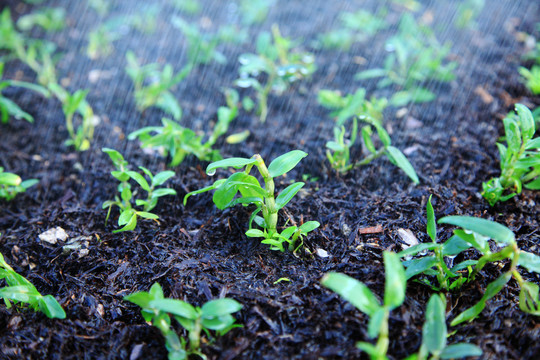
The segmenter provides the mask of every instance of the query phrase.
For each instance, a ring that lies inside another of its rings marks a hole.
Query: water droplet
[[[212,169],[208,171],[207,170],[207,175],[210,176],[211,176],[215,175],[216,171],[216,169]]]

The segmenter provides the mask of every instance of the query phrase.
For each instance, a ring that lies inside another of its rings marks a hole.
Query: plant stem
[[[270,175],[268,170],[262,158],[259,154],[254,155],[254,157],[257,161],[254,165],[257,167],[265,183],[265,189],[267,193],[264,199],[264,204],[262,207],[263,216],[265,220],[267,226],[268,236],[272,237],[275,232],[276,234],[277,228],[278,210],[277,210],[274,197],[275,185],[273,179]]]
[[[385,308],[384,310],[384,314],[383,318],[381,322],[381,326],[378,339],[376,344],[377,354],[377,360],[383,360],[386,358],[386,354],[388,349],[389,341],[388,337],[389,333],[388,325],[389,317],[389,310]]]
[[[386,151],[386,147],[384,147],[380,149],[375,153],[372,153],[366,157],[362,160],[353,165],[354,168],[359,167],[365,165],[378,158],[382,156]]]

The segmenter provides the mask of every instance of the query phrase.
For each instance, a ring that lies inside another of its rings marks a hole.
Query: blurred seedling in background
[[[38,179],[29,179],[24,181],[16,174],[8,172],[4,172],[4,168],[0,166],[0,198],[8,201],[12,200],[16,195],[20,193],[24,193],[27,189],[33,186],[38,183]]]
[[[475,20],[482,14],[485,4],[485,0],[466,0],[458,5],[457,10],[457,16],[455,22],[456,27],[461,28],[473,28],[477,25]]]
[[[251,25],[258,24],[262,23],[266,19],[269,12],[271,6],[275,4],[275,0],[240,0],[240,7],[239,9],[243,25]]]
[[[272,36],[268,33],[264,32],[259,35],[256,45],[257,54],[243,54],[238,58],[241,65],[239,70],[240,78],[236,81],[236,85],[242,88],[253,88],[256,92],[258,104],[257,113],[263,123],[265,121],[268,113],[268,97],[271,91],[280,95],[289,88],[292,83],[307,77],[315,71],[314,56],[310,53],[305,52],[295,53],[291,51],[295,45],[289,38],[282,37],[277,26],[278,25],[272,25]]]
[[[201,5],[198,0],[170,0],[171,4],[177,9],[181,11],[190,15],[195,15],[201,12]]]
[[[346,51],[350,49],[351,45],[357,42],[364,42],[375,34],[388,26],[384,19],[387,11],[383,9],[376,14],[373,14],[363,9],[356,12],[344,12],[340,13],[339,18],[341,23],[341,27],[326,33],[320,34],[317,40],[317,45],[325,49],[334,49]]]
[[[187,76],[191,69],[190,65],[186,67],[174,76],[172,65],[166,64],[161,71],[161,66],[156,63],[152,63],[140,66],[133,52],[129,51],[126,55],[127,62],[126,71],[134,83],[135,99],[137,108],[140,112],[144,112],[149,107],[155,106],[173,116],[177,120],[181,119],[182,112],[179,104],[170,90]]]
[[[5,279],[7,286],[0,287],[0,296],[8,309],[15,305],[26,304],[35,311],[40,311],[49,318],[53,318],[64,319],[66,316],[65,312],[55,298],[51,295],[41,295],[32,283],[15,271],[12,267],[8,265],[0,252],[0,280]],[[0,178],[2,173],[0,171]]]
[[[450,324],[454,326],[466,321],[472,321],[484,310],[487,301],[497,295],[512,278],[516,281],[520,289],[519,306],[522,311],[538,316],[540,315],[539,286],[532,282],[525,281],[518,270],[518,265],[530,271],[540,274],[540,256],[518,249],[514,233],[506,227],[498,223],[485,219],[466,216],[446,216],[437,222],[457,226],[461,228],[454,230],[454,234],[478,251],[482,255],[475,264],[467,281],[473,281],[482,270],[486,264],[506,260],[510,261],[509,269],[488,285],[482,297],[478,303],[459,314]],[[499,248],[492,252],[489,242],[491,238]]]
[[[540,66],[534,65],[530,70],[524,67],[519,67],[519,72],[523,79],[526,86],[532,93],[536,95],[540,94]]]
[[[388,104],[388,100],[385,98],[376,99],[373,95],[370,100],[365,99],[366,90],[360,87],[354,94],[348,94],[343,97],[339,91],[325,90],[320,90],[318,94],[318,102],[324,107],[334,111],[329,115],[336,119],[336,126],[342,126],[346,120],[355,116],[363,115],[368,116],[380,123],[383,121],[383,112]]]
[[[382,306],[374,293],[363,283],[347,275],[340,273],[328,273],[321,279],[321,284],[338,294],[353,305],[359,310],[369,317],[368,330],[368,336],[371,338],[378,338],[375,345],[365,342],[358,342],[357,347],[368,354],[372,360],[380,360],[387,359],[386,355],[389,343],[389,320],[390,312],[400,306],[403,302],[405,298],[406,282],[405,271],[397,255],[394,253],[384,251],[383,255],[385,270],[385,285],[384,300]]]
[[[240,44],[245,42],[248,34],[244,31],[233,27],[224,26],[217,33],[202,32],[200,28],[195,24],[187,22],[179,17],[175,16],[171,20],[172,25],[180,30],[186,38],[187,44],[187,52],[190,65],[207,64],[213,61],[224,65],[227,61],[226,56],[216,49],[221,43],[233,43]]]
[[[453,72],[458,63],[446,61],[450,51],[450,45],[441,46],[437,41],[431,30],[427,26],[419,25],[411,14],[404,14],[401,19],[399,26],[399,33],[387,41],[386,48],[390,52],[385,59],[383,67],[363,71],[357,74],[355,78],[361,80],[382,77],[377,86],[383,88],[394,84],[401,90],[395,93],[390,100],[390,104],[394,106],[403,106],[409,103],[419,103],[432,101],[436,98],[435,94],[421,85],[430,81],[448,82],[456,78]]]
[[[139,167],[148,178],[148,182],[144,176],[137,172],[129,170],[129,165],[122,155],[118,151],[108,148],[103,148],[102,151],[108,154],[111,160],[117,169],[110,174],[120,182],[117,189],[120,196],[116,195],[114,200],[105,201],[102,206],[103,209],[108,208],[108,211],[105,222],[107,223],[109,217],[113,206],[118,206],[120,213],[118,220],[118,224],[121,228],[113,231],[113,233],[134,230],[137,224],[137,220],[139,217],[147,219],[157,220],[159,217],[151,212],[155,207],[160,197],[168,195],[176,195],[176,190],[167,188],[158,188],[176,174],[172,171],[164,171],[154,175],[147,169],[141,166]],[[142,206],[142,211],[135,209],[133,203],[134,197],[138,195],[138,189],[132,190],[132,186],[128,181],[133,180],[139,185],[141,189],[147,192],[146,198],[139,198],[135,199],[135,206]]]
[[[521,193],[523,187],[532,190],[540,190],[540,137],[533,138],[536,130],[532,113],[528,108],[520,104],[515,104],[516,113],[512,112],[503,120],[505,132],[505,139],[506,145],[499,142],[496,144],[498,148],[500,161],[501,175],[492,179],[482,184],[482,196],[493,206],[500,201],[506,201],[515,196]]]
[[[141,307],[144,320],[159,329],[165,339],[165,343],[168,353],[168,360],[185,360],[191,355],[196,355],[202,358],[206,359],[200,348],[202,337],[202,330],[210,338],[210,331],[215,331],[217,336],[223,336],[232,329],[241,326],[236,324],[232,314],[241,310],[242,305],[233,299],[225,298],[209,301],[200,307],[195,307],[184,301],[164,297],[163,291],[159,283],[154,283],[148,292],[141,291],[125,296],[124,300],[131,302]],[[188,333],[188,339],[180,338],[171,326],[171,315]]]
[[[45,97],[49,96],[48,90],[39,85],[25,82],[7,79],[3,79],[4,63],[0,61],[0,117],[1,123],[6,124],[11,116],[17,119],[23,119],[29,122],[33,122],[34,120],[30,114],[22,110],[15,102],[3,96],[2,91],[8,87],[16,87],[25,88],[37,92]]]
[[[0,60],[9,60],[15,58],[24,63],[36,73],[37,77],[38,83],[44,86],[57,82],[56,75],[55,65],[58,59],[55,55],[56,45],[50,42],[28,38],[23,34],[17,31],[14,26],[9,8],[5,8],[0,17],[0,50],[7,50],[7,55],[0,57]]]
[[[92,8],[95,11],[102,17],[108,14],[110,9],[111,3],[110,1],[106,0],[87,0],[88,2],[88,6]]]
[[[64,142],[66,146],[72,146],[78,151],[85,151],[89,149],[93,139],[95,127],[99,124],[100,120],[94,113],[92,108],[85,99],[89,90],[78,90],[72,94],[57,84],[50,84],[49,88],[53,94],[57,97],[62,104],[62,108],[65,116],[66,128],[70,138]],[[81,117],[80,124],[75,128],[74,121],[77,114]]]
[[[88,44],[86,52],[88,57],[94,60],[100,58],[108,56],[113,53],[114,47],[113,43],[129,32],[129,27],[125,22],[126,17],[118,16],[111,19],[103,23],[88,33]]]
[[[483,352],[478,346],[466,343],[460,343],[449,345],[447,343],[448,332],[446,324],[446,302],[440,294],[433,294],[428,302],[425,314],[425,322],[422,329],[422,341],[420,349],[418,353],[409,356],[404,360],[421,360],[456,359],[474,356],[481,356]]]
[[[48,32],[53,32],[62,30],[66,26],[65,13],[65,9],[58,7],[45,7],[33,11],[29,14],[20,17],[17,23],[17,27],[23,31],[29,31],[35,27],[39,27]]]
[[[182,163],[186,156],[193,155],[203,161],[216,161],[222,159],[219,150],[212,148],[218,139],[227,132],[230,124],[236,117],[238,109],[236,103],[229,101],[229,107],[222,106],[218,108],[217,115],[217,123],[214,125],[213,130],[205,142],[203,141],[204,135],[199,135],[191,129],[183,127],[177,123],[167,118],[162,118],[162,126],[155,126],[145,127],[129,134],[128,139],[132,140],[138,138],[141,143],[141,148],[153,148],[160,149],[164,156],[170,159],[169,166],[174,167]],[[243,140],[242,134],[235,134],[228,137],[235,140]]]
[[[245,236],[263,238],[262,243],[270,245],[271,250],[278,250],[283,252],[287,249],[294,252],[303,245],[303,237],[321,225],[315,221],[309,221],[299,226],[292,225],[279,232],[277,228],[278,213],[298,192],[304,186],[303,182],[295,182],[283,190],[275,198],[275,185],[274,178],[284,175],[293,169],[308,154],[299,150],[294,150],[275,158],[267,168],[260,155],[255,155],[250,158],[230,158],[211,163],[206,170],[208,175],[213,176],[217,169],[232,167],[236,169],[244,168],[244,171],[234,173],[226,179],[216,180],[213,185],[188,193],[184,199],[184,206],[190,196],[214,190],[213,203],[221,210],[240,204],[247,206],[253,203],[256,207],[250,217],[248,230]],[[260,184],[258,179],[250,174],[253,167],[257,169],[265,184],[264,189]],[[253,228],[253,222],[264,230]],[[241,197],[236,198],[237,193]],[[257,214],[262,213],[262,217]]]

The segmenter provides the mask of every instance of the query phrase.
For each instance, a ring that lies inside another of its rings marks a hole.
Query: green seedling
[[[452,320],[451,325],[454,326],[466,321],[472,321],[479,315],[486,306],[486,302],[500,292],[513,277],[520,288],[519,307],[523,311],[540,317],[539,287],[534,283],[525,281],[518,270],[519,265],[531,272],[540,273],[540,256],[518,249],[514,233],[506,227],[495,222],[479,218],[464,216],[449,216],[439,219],[438,223],[454,225],[462,228],[454,230],[454,234],[476,249],[482,255],[476,263],[469,280],[474,280],[486,264],[506,260],[510,261],[510,268],[488,285],[484,294],[478,303],[464,311]],[[500,247],[494,253],[491,249],[489,243],[490,238]]]
[[[111,4],[112,3],[107,0],[88,0],[88,6],[92,8],[95,11],[102,17],[108,14],[110,9]]]
[[[415,184],[419,184],[419,179],[413,167],[404,154],[397,148],[391,145],[391,139],[384,127],[376,120],[368,116],[361,116],[357,118],[353,118],[353,123],[351,135],[349,139],[345,138],[345,127],[343,126],[334,128],[334,140],[326,143],[327,151],[327,157],[332,167],[339,172],[344,173],[358,167],[363,166],[382,156],[386,156],[390,162],[400,168]],[[350,149],[354,144],[356,140],[358,129],[357,121],[359,120],[367,124],[361,128],[360,132],[364,146],[368,150],[369,154],[362,159],[352,162],[350,158]],[[377,148],[373,139],[375,135],[373,130],[374,128],[382,146]]]
[[[39,93],[45,97],[49,97],[49,92],[43,87],[39,85],[26,82],[6,79],[2,79],[4,67],[4,63],[0,61],[0,122],[4,124],[8,123],[10,117],[13,117],[17,119],[23,119],[29,122],[33,122],[34,120],[30,114],[24,111],[13,101],[3,96],[2,91],[3,90],[8,87],[19,87],[28,89]]]
[[[370,100],[365,99],[366,89],[360,88],[353,94],[348,94],[343,97],[339,91],[325,90],[320,90],[318,94],[318,102],[324,107],[334,111],[329,115],[336,119],[336,124],[338,127],[343,125],[349,118],[356,116],[368,116],[380,123],[383,121],[383,112],[388,104],[388,100],[385,98],[378,99],[372,96]]]
[[[533,138],[536,130],[533,116],[530,110],[522,104],[515,104],[516,113],[512,113],[503,120],[505,132],[505,137],[506,145],[497,142],[500,160],[501,175],[482,184],[483,189],[482,196],[493,206],[500,201],[506,201],[520,193],[523,187],[532,190],[540,190],[540,137]]]
[[[200,13],[201,11],[201,5],[198,0],[171,0],[172,5],[177,9],[181,11],[190,15],[195,15]]]
[[[425,315],[425,321],[422,331],[422,343],[419,352],[408,357],[404,360],[422,360],[455,359],[473,356],[482,356],[482,350],[476,345],[465,343],[461,343],[449,345],[447,343],[448,330],[446,324],[446,302],[442,296],[438,294],[433,294],[428,303]]]
[[[168,360],[185,360],[191,355],[197,355],[206,360],[205,355],[201,352],[200,347],[203,331],[210,338],[210,331],[215,331],[218,336],[224,335],[232,329],[241,325],[235,324],[235,320],[232,314],[241,310],[242,305],[233,299],[225,298],[210,301],[199,307],[195,307],[184,301],[175,299],[165,298],[161,286],[156,282],[148,292],[138,292],[127,296],[123,299],[142,307],[142,315],[145,321],[158,328],[165,339],[165,345],[169,353]],[[188,340],[179,337],[171,327],[171,315],[188,333]]]
[[[238,169],[244,168],[244,171],[234,173],[226,179],[217,180],[213,185],[188,193],[184,199],[184,206],[190,196],[214,190],[213,202],[220,210],[240,204],[247,206],[252,203],[257,207],[250,217],[249,226],[246,236],[251,237],[263,238],[262,243],[270,245],[271,250],[278,250],[283,252],[287,249],[294,252],[303,245],[303,237],[321,225],[315,221],[309,221],[299,226],[292,225],[279,232],[277,227],[278,213],[299,191],[304,186],[304,182],[296,182],[285,188],[276,198],[274,178],[286,174],[296,166],[308,154],[299,150],[293,150],[274,159],[267,168],[261,156],[257,154],[250,158],[230,158],[211,163],[206,170],[208,175],[213,176],[217,169],[232,167]],[[250,174],[253,167],[257,169],[265,184],[264,189],[260,184],[258,179]],[[253,222],[264,230],[253,228]],[[257,214],[262,213],[262,217]],[[237,193],[240,197],[236,198]]]
[[[368,330],[368,336],[371,338],[378,338],[375,345],[365,342],[358,342],[357,347],[366,352],[372,360],[382,360],[387,359],[386,355],[389,343],[389,328],[388,324],[390,312],[400,306],[404,302],[406,285],[405,271],[398,257],[395,253],[387,252],[383,253],[385,272],[385,285],[384,300],[382,305],[373,292],[363,283],[344,274],[338,273],[329,273],[325,275],[321,281],[322,285],[337,293],[363,313],[369,317]]]
[[[240,12],[243,24],[247,25],[251,25],[263,23],[267,16],[271,6],[275,4],[275,0],[240,0]]]
[[[41,295],[32,283],[16,272],[12,267],[8,265],[0,252],[0,280],[4,278],[8,286],[0,287],[0,298],[2,298],[7,308],[11,308],[12,305],[22,303],[26,304],[35,311],[40,311],[49,318],[53,318],[64,319],[66,316],[65,312],[55,298],[51,295]]]
[[[350,12],[342,12],[339,17],[341,22],[341,27],[319,36],[318,41],[321,47],[327,49],[336,49],[346,51],[350,49],[351,45],[357,42],[364,42],[381,30],[387,27],[384,17],[386,14],[386,10],[382,10],[377,14],[373,14],[363,9],[354,13]]]
[[[22,16],[17,22],[17,27],[23,31],[29,31],[35,27],[40,27],[48,32],[53,32],[62,30],[66,26],[65,13],[65,9],[58,7],[54,8],[50,7],[45,7],[35,11],[30,14]]]
[[[108,154],[111,160],[117,169],[110,174],[119,181],[118,190],[120,196],[116,195],[114,200],[105,201],[102,206],[103,209],[108,208],[105,224],[108,220],[113,206],[117,206],[121,212],[118,221],[118,225],[123,227],[112,232],[114,233],[134,230],[137,224],[137,218],[142,218],[156,220],[160,217],[150,211],[155,208],[160,197],[168,195],[176,195],[176,190],[167,188],[157,188],[176,174],[172,171],[164,171],[154,175],[147,169],[141,166],[139,167],[150,181],[147,181],[144,176],[137,172],[129,170],[129,165],[122,155],[118,151],[108,148],[103,148],[102,151]],[[130,179],[135,181],[139,185],[141,189],[147,192],[147,199],[135,199],[135,206],[142,206],[142,211],[135,209],[133,203],[133,197],[137,194],[137,190],[132,190],[132,186],[129,182]]]
[[[180,119],[182,112],[179,104],[170,90],[187,76],[191,70],[190,66],[185,67],[182,71],[174,76],[172,66],[168,64],[164,66],[163,70],[160,70],[160,64],[154,63],[140,66],[134,54],[130,51],[126,56],[128,64],[126,68],[126,72],[134,82],[135,100],[137,108],[140,112],[144,112],[148,107],[155,106],[172,115],[176,120]]]
[[[22,179],[17,175],[13,173],[5,172],[3,167],[0,167],[0,199],[4,199],[8,201],[12,200],[16,195],[20,193],[24,193],[27,189],[33,186],[38,183],[38,179],[30,179],[22,181]]]
[[[418,282],[425,284],[437,291],[443,290],[445,291],[459,289],[463,284],[469,280],[472,269],[478,262],[477,260],[466,260],[456,265],[451,261],[447,262],[454,265],[448,265],[444,257],[453,257],[473,247],[469,243],[457,235],[453,236],[444,243],[438,243],[435,215],[430,196],[426,205],[427,219],[427,233],[432,242],[418,244],[410,247],[398,253],[399,256],[408,258],[430,250],[430,254],[410,260],[404,261],[403,264],[406,268],[406,276],[407,280],[422,274],[428,277],[436,277],[438,283],[434,283],[427,278],[420,278]],[[463,276],[462,272],[467,270],[469,276]]]
[[[224,55],[216,49],[222,43],[228,42],[240,44],[245,42],[247,38],[247,32],[235,28],[227,27],[222,28],[218,33],[203,33],[196,24],[191,24],[179,17],[173,17],[171,20],[172,25],[179,29],[186,38],[188,46],[187,52],[189,61],[191,65],[203,64],[207,64],[213,61],[223,65],[228,61]]]
[[[132,140],[138,138],[141,143],[141,148],[156,148],[161,149],[163,154],[170,159],[169,166],[174,167],[182,163],[186,156],[191,155],[195,155],[199,160],[206,161],[216,161],[222,159],[219,150],[212,149],[212,147],[220,137],[226,133],[231,122],[236,118],[238,109],[235,102],[228,101],[228,107],[219,107],[217,113],[217,122],[206,142],[203,142],[203,136],[196,134],[193,130],[186,128],[171,120],[166,118],[162,119],[162,126],[156,126],[146,127],[129,134],[128,139]],[[242,134],[233,134],[230,138],[229,142],[238,142],[242,140]]]
[[[524,67],[519,67],[519,72],[522,76],[525,83],[527,87],[532,93],[536,95],[540,94],[540,66],[534,65],[530,70]]]
[[[105,22],[88,33],[88,45],[86,51],[86,53],[89,58],[94,60],[100,58],[109,56],[113,52],[114,48],[113,43],[121,38],[125,33],[129,31],[129,27],[126,23],[127,19],[123,16],[117,16]]]
[[[445,61],[450,51],[450,45],[440,46],[429,28],[417,24],[411,14],[404,14],[400,22],[399,35],[392,37],[385,46],[392,51],[385,59],[383,67],[364,71],[357,74],[355,78],[361,80],[382,77],[377,86],[381,89],[393,84],[402,90],[394,94],[390,100],[390,104],[394,106],[403,106],[411,102],[416,103],[428,102],[434,100],[436,96],[429,90],[418,85],[433,80],[444,82],[449,82],[455,78],[453,71],[458,63]]]
[[[62,104],[62,108],[65,116],[66,126],[69,135],[69,139],[65,141],[65,146],[72,146],[78,151],[84,151],[88,150],[93,139],[95,127],[100,121],[99,117],[95,116],[92,108],[85,99],[89,90],[78,90],[72,94],[67,91],[58,84],[49,84],[49,88],[53,94],[57,97]],[[81,117],[80,124],[75,129],[74,120],[77,114]]]
[[[288,38],[282,37],[277,26],[275,24],[272,28],[272,35],[265,33],[259,35],[256,46],[257,50],[257,54],[243,54],[238,58],[241,65],[239,70],[240,78],[236,81],[236,85],[242,88],[253,88],[257,94],[258,105],[257,113],[263,123],[268,115],[268,97],[271,91],[279,95],[286,91],[292,83],[307,77],[315,71],[314,56],[310,53],[305,52],[301,53],[293,53],[291,51],[295,44]],[[265,74],[263,81],[261,78],[261,74]]]
[[[485,4],[485,0],[465,0],[464,2],[460,3],[457,9],[458,14],[455,23],[456,27],[460,28],[464,28],[468,27],[475,28],[476,24],[475,20],[482,14]]]

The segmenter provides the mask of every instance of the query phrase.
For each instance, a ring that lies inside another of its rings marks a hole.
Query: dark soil
[[[90,88],[89,102],[101,119],[91,150],[80,154],[62,145],[67,135],[59,102],[26,91],[10,90],[4,92],[35,117],[35,124],[12,120],[0,130],[0,166],[23,177],[39,179],[39,184],[9,203],[0,203],[0,251],[13,268],[32,282],[42,294],[53,294],[68,314],[66,320],[52,320],[39,313],[0,306],[0,359],[164,359],[167,355],[160,332],[145,323],[137,306],[122,300],[126,294],[147,290],[158,281],[168,296],[200,305],[209,300],[226,296],[238,300],[244,308],[234,316],[242,326],[211,343],[203,344],[202,351],[211,359],[276,359],[365,358],[355,346],[356,341],[367,341],[367,317],[318,283],[325,272],[340,271],[364,282],[380,297],[384,290],[383,250],[400,251],[403,246],[396,230],[407,229],[426,242],[425,201],[432,193],[436,216],[463,214],[495,220],[515,231],[520,248],[539,254],[540,193],[525,190],[512,200],[490,208],[480,195],[481,183],[500,173],[495,140],[502,135],[502,119],[517,101],[532,107],[540,106],[540,98],[529,95],[517,72],[524,49],[516,39],[518,30],[531,33],[540,19],[539,6],[533,1],[489,1],[475,30],[456,30],[451,26],[455,10],[445,2],[427,2],[417,16],[434,17],[432,24],[437,30],[452,29],[440,35],[454,41],[452,56],[460,63],[455,82],[431,85],[439,94],[435,102],[409,106],[405,116],[397,119],[395,107],[384,112],[394,145],[406,151],[422,182],[415,187],[405,175],[383,158],[340,177],[327,164],[324,143],[331,139],[332,120],[316,100],[318,90],[328,88],[348,93],[361,86],[378,96],[391,96],[390,90],[378,91],[373,82],[361,83],[351,80],[356,72],[377,66],[390,29],[365,43],[354,45],[350,52],[315,51],[318,70],[311,79],[300,83],[281,97],[271,96],[269,119],[262,125],[255,117],[242,111],[229,133],[250,129],[251,135],[244,145],[217,144],[225,157],[261,154],[267,161],[296,147],[309,153],[296,170],[278,180],[278,190],[307,173],[312,180],[282,214],[280,222],[318,220],[322,225],[305,242],[305,250],[298,254],[274,252],[245,234],[250,208],[216,209],[209,194],[192,197],[185,208],[181,202],[186,193],[213,182],[203,172],[206,164],[191,158],[173,170],[178,174],[168,184],[178,192],[178,197],[163,197],[155,211],[160,217],[159,222],[141,221],[135,231],[113,234],[117,212],[107,226],[101,204],[115,195],[116,183],[109,173],[113,167],[101,147],[112,147],[122,152],[133,168],[143,164],[155,172],[166,169],[166,159],[141,152],[135,142],[126,140],[126,134],[140,127],[159,123],[163,113],[152,108],[141,115],[135,109],[131,81],[124,72],[126,49],[132,49],[146,62],[169,62],[178,70],[187,62],[185,40],[168,22],[173,9],[163,0],[156,33],[144,35],[133,31],[116,43],[116,52],[107,59],[91,61],[84,56],[87,32],[99,24],[99,17],[81,1],[57,0],[46,3],[67,8],[69,28],[50,37],[64,54],[58,68],[59,79],[71,90]],[[475,321],[454,327],[449,343],[465,341],[480,345],[486,359],[539,359],[540,320],[518,310],[519,286],[512,280],[488,305]],[[208,131],[218,107],[225,104],[219,89],[232,86],[238,71],[237,55],[254,49],[251,40],[247,45],[221,47],[229,63],[198,66],[175,91],[184,112],[181,124]],[[277,21],[284,35],[303,39],[307,50],[317,33],[337,27],[340,10],[375,9],[380,2],[348,1],[278,1],[263,24],[249,27],[251,39]],[[389,357],[399,359],[419,350],[425,306],[432,290],[410,281],[404,305],[391,313]],[[476,302],[506,264],[487,266],[475,281],[447,295],[449,320]],[[59,225],[73,238],[86,236],[89,254],[63,253],[62,244],[52,245],[38,240],[39,234]],[[204,1],[203,13],[187,19],[209,23],[210,31],[238,16],[221,2]],[[6,65],[6,77],[34,81],[33,73],[17,61]],[[31,6],[12,0],[3,2],[17,17],[32,10]],[[126,10],[135,14],[140,9],[129,0],[113,6],[111,16]],[[389,3],[389,19],[395,23],[403,10]],[[101,70],[105,76],[92,83],[88,78],[90,70]],[[440,226],[439,239],[448,239],[453,228]],[[528,280],[540,284],[540,277],[521,271]],[[318,248],[328,252],[328,257],[313,256]],[[284,276],[291,282],[274,283]],[[379,232],[364,231],[379,225]]]

